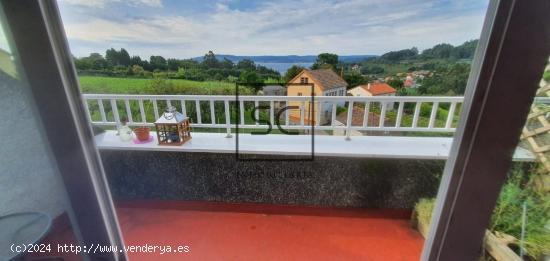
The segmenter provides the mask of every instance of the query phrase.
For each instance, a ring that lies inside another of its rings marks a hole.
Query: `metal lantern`
[[[189,122],[189,118],[178,112],[175,107],[169,106],[165,111],[161,117],[154,123],[157,133],[158,145],[181,145],[191,139],[191,128]]]

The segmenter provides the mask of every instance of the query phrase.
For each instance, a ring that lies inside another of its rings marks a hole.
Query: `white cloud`
[[[68,3],[66,4],[84,7],[105,8],[107,4],[116,3],[124,3],[135,6],[143,6],[158,7],[162,7],[162,3],[161,0],[62,0],[60,4]]]
[[[199,56],[211,49],[217,53],[249,55],[270,54],[316,54],[322,52],[332,52],[342,54],[380,54],[387,51],[417,46],[421,49],[430,47],[441,42],[456,44],[478,37],[482,24],[484,10],[473,11],[465,9],[434,10],[438,1],[432,0],[377,0],[363,1],[357,0],[336,2],[305,0],[299,1],[282,0],[275,2],[267,2],[252,10],[243,10],[233,9],[224,1],[213,5],[214,9],[192,16],[175,15],[157,12],[144,18],[126,17],[122,16],[114,19],[91,15],[90,19],[65,22],[67,34],[72,44],[71,49],[83,52],[75,55],[86,55],[92,51],[101,52],[110,47],[123,47],[144,57],[154,54],[158,54],[171,57],[186,57]],[[94,47],[84,48],[75,43],[87,43]],[[150,0],[133,0],[142,3]]]

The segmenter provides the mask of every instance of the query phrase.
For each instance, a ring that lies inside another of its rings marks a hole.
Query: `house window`
[[[303,83],[307,84],[308,82],[308,78],[306,77],[301,77],[300,79],[300,83],[305,84]]]
[[[296,95],[301,96],[302,96],[302,93],[301,92],[297,92],[299,93]]]

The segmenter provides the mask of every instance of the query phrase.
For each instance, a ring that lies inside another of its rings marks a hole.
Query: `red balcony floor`
[[[409,227],[408,211],[368,210],[340,210],[316,208],[284,207],[268,205],[241,205],[190,203],[170,203],[158,202],[129,202],[117,204],[119,220],[126,245],[131,246],[157,245],[168,246],[175,250],[179,245],[188,245],[191,252],[185,253],[128,253],[130,260],[330,260],[419,260],[423,242],[421,235]],[[68,235],[52,235],[48,240],[61,241]]]

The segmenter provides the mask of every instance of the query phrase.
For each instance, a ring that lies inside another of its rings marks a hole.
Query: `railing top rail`
[[[463,97],[459,96],[362,96],[358,97],[354,96],[315,96],[315,100],[320,101],[382,101],[425,102],[431,102],[435,101],[442,102],[462,102]],[[236,95],[147,95],[125,94],[84,94],[84,99],[114,99],[123,100],[127,99],[134,100],[232,100],[236,100]],[[301,100],[306,101],[311,99],[311,96],[269,96],[247,95],[243,95],[238,98],[244,101],[250,100],[273,101],[282,101],[286,100],[301,101]]]

